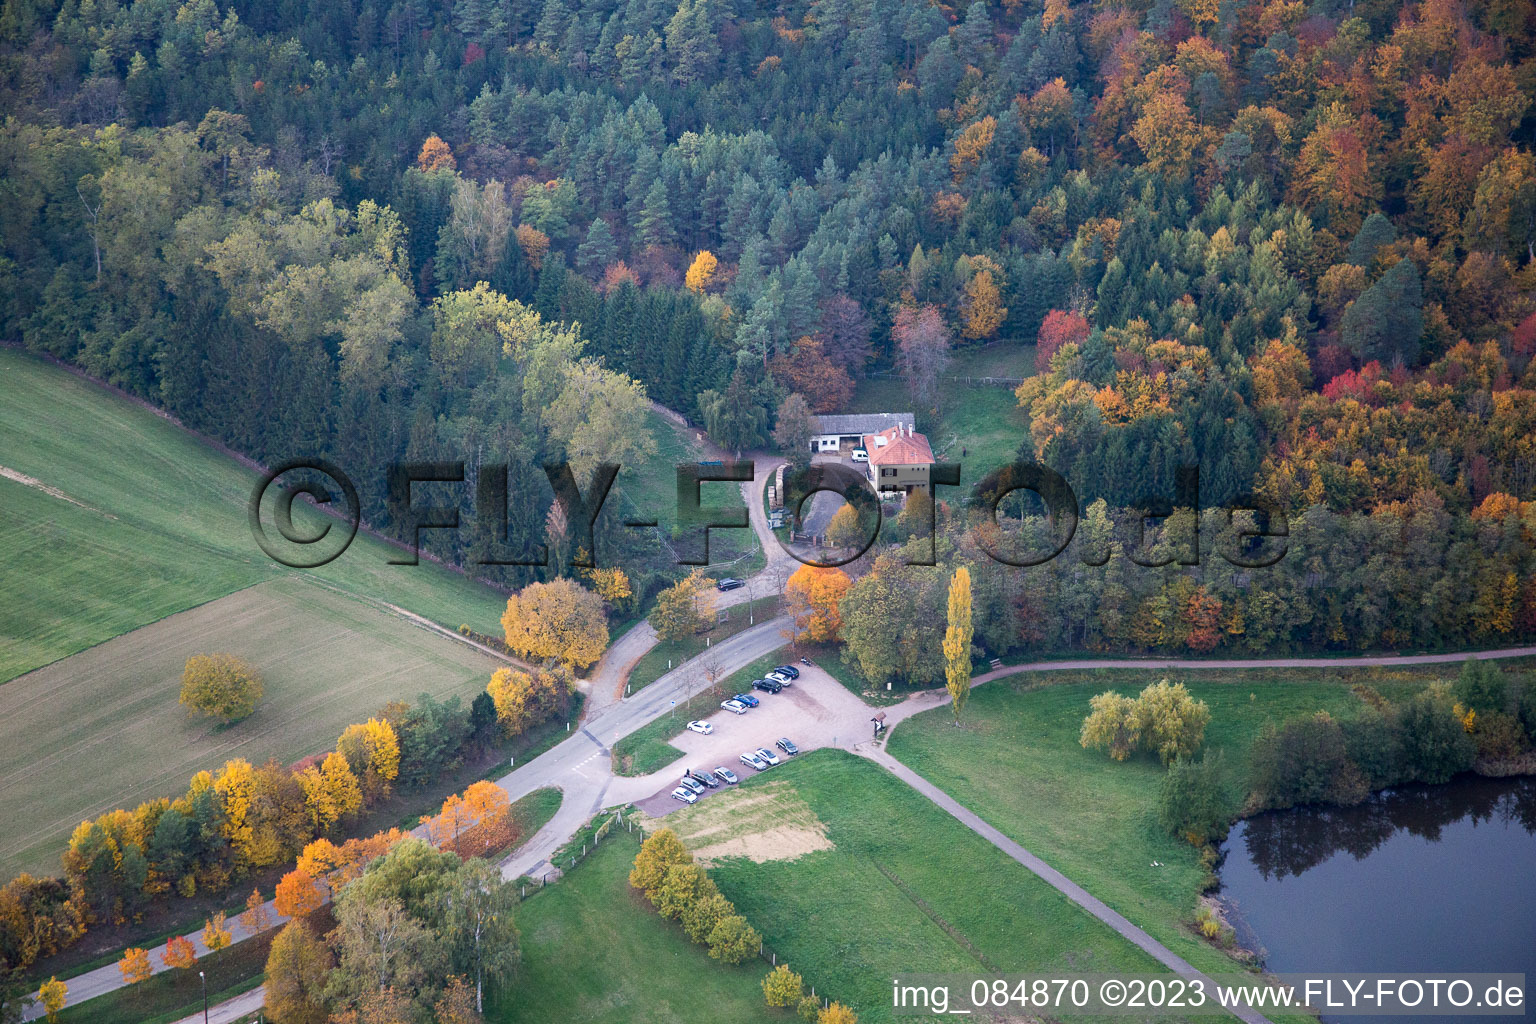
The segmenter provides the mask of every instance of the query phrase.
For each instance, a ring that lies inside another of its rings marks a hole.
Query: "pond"
[[[1275,972],[1521,972],[1536,981],[1536,778],[1488,779],[1467,776],[1442,786],[1412,786],[1376,794],[1364,804],[1348,808],[1302,808],[1264,814],[1238,823],[1225,845],[1220,891],[1242,944],[1261,953],[1267,968]]]

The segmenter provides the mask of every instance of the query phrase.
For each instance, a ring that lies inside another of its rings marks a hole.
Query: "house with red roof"
[[[909,495],[915,490],[930,491],[930,470],[935,460],[928,439],[922,434],[915,431],[911,424],[899,424],[864,436],[864,446],[868,454],[867,470],[872,483],[882,495],[897,492]]]

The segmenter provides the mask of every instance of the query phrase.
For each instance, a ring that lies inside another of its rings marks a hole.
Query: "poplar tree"
[[[952,700],[952,711],[957,725],[969,695],[971,674],[971,645],[973,632],[971,618],[971,583],[968,569],[962,565],[955,572],[950,585],[948,597],[947,628],[943,645],[947,688]]]

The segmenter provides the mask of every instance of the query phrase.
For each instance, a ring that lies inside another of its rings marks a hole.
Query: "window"
[[[892,468],[881,468],[881,475],[883,478],[890,477],[894,477],[897,475],[897,471]]]

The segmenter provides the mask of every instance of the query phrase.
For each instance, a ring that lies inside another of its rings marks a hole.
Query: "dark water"
[[[1536,778],[1497,780],[1468,777],[1437,787],[1409,787],[1376,795],[1361,807],[1310,808],[1270,813],[1239,823],[1225,845],[1221,895],[1235,910],[1233,922],[1244,944],[1265,954],[1265,964],[1273,972],[1524,972],[1528,985],[1536,984]],[[1483,1021],[1520,1019],[1485,1017]]]

